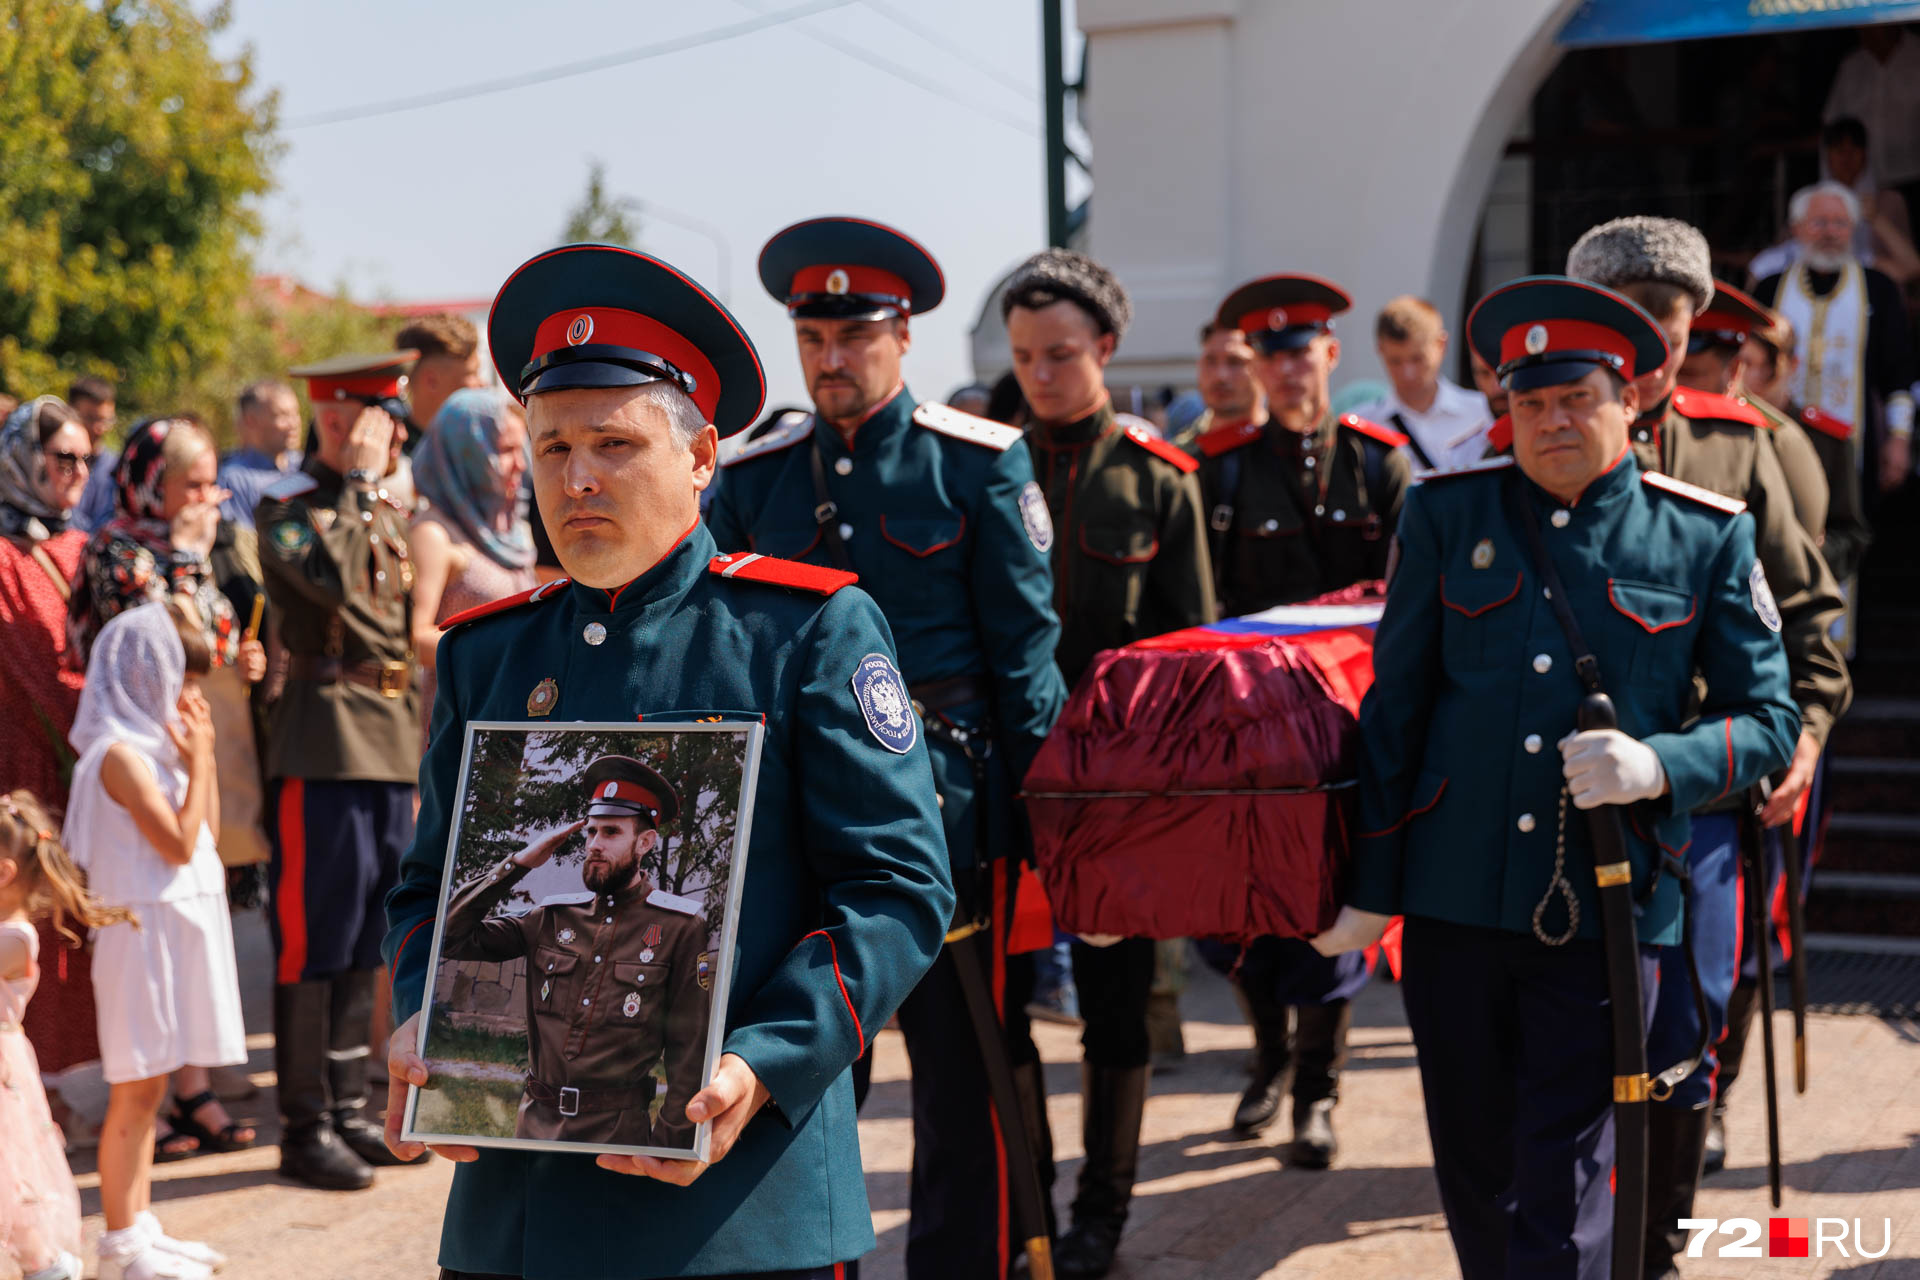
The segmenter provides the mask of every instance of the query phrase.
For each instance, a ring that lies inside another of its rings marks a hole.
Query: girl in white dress
[[[219,808],[212,724],[196,678],[211,666],[203,628],[178,599],[134,608],[110,619],[95,641],[70,742],[78,754],[65,828],[65,844],[100,902],[132,911],[139,928],[104,930],[97,939],[93,974],[104,1076],[112,1088],[99,1144],[102,1207],[107,1229],[100,1243],[99,1280],[206,1280],[225,1259],[206,1245],[168,1238],[149,1208],[154,1131],[170,1073],[184,1065],[211,1067],[241,1063],[247,1057],[233,945],[216,842]]]

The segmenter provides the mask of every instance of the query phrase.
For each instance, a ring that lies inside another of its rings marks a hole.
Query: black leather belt
[[[391,700],[401,697],[412,684],[414,665],[406,661],[371,661],[351,662],[321,655],[295,654],[289,658],[288,679],[317,683],[350,683],[374,689]]]
[[[962,675],[945,679],[914,684],[909,687],[909,694],[924,712],[944,711],[969,702],[984,701],[989,697],[985,682],[976,676]]]
[[[525,1093],[537,1103],[555,1106],[561,1116],[570,1117],[584,1113],[628,1110],[650,1106],[658,1090],[651,1082],[647,1086],[623,1089],[584,1090],[569,1086],[557,1088],[529,1076],[525,1082]]]

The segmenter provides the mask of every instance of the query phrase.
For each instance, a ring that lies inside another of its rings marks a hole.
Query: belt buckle
[[[580,1092],[577,1087],[561,1087],[558,1093],[558,1112],[564,1117],[572,1117],[577,1116],[579,1110]]]
[[[411,674],[409,664],[399,661],[389,661],[382,664],[378,682],[378,689],[382,696],[392,700],[402,696],[406,689]]]

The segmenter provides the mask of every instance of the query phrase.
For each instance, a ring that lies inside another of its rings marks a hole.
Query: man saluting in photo
[[[528,846],[457,889],[449,902],[442,954],[452,959],[490,961],[526,957],[529,1070],[514,1137],[616,1145],[692,1149],[694,1132],[685,1110],[700,1085],[706,1051],[710,971],[702,962],[708,933],[699,902],[655,888],[644,862],[660,845],[659,823],[673,821],[680,805],[671,784],[640,760],[604,755],[588,765],[584,778],[589,797],[587,817]],[[530,872],[546,863],[579,831],[586,837],[581,877],[587,891],[549,896],[523,915],[489,915]],[[657,1122],[650,1112],[657,1090],[652,1068],[665,1052],[666,1089]]]
[[[404,1153],[421,1149],[397,1136],[407,1086],[430,1083],[416,1044],[466,726],[475,721],[601,721],[699,717],[755,719],[766,725],[719,1058],[712,1078],[685,1106],[689,1123],[712,1123],[709,1162],[630,1155],[437,1147],[458,1162],[439,1253],[443,1280],[495,1277],[560,1280],[737,1275],[825,1278],[875,1244],[855,1122],[850,1067],[935,959],[955,904],[931,767],[917,723],[875,710],[905,693],[885,619],[851,574],[745,554],[722,556],[699,517],[698,496],[713,480],[719,437],[752,423],[765,396],[760,361],[736,322],[706,291],[663,262],[623,248],[571,244],[533,258],[505,283],[490,312],[488,344],[503,381],[526,405],[538,506],[567,577],[453,620],[438,649],[440,678],[422,775],[418,835],[387,903],[397,1029],[389,1047],[389,1143]]]

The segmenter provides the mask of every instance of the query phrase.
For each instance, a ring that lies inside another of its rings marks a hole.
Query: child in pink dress
[[[58,932],[77,944],[79,936],[71,926],[98,928],[130,921],[129,913],[102,908],[91,900],[54,833],[54,822],[29,792],[22,790],[0,797],[0,1272],[10,1262],[26,1280],[80,1280],[81,1217],[79,1199],[59,1130],[52,1121],[35,1054],[20,1025],[39,980],[37,920],[49,919]]]

